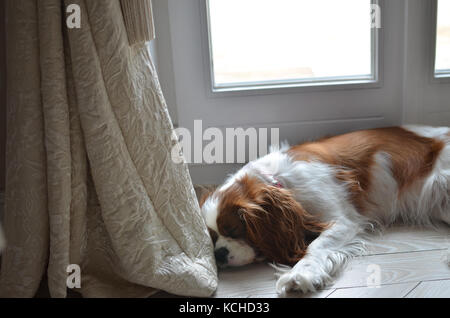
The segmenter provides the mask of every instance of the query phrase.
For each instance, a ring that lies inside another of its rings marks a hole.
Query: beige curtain
[[[81,294],[86,297],[146,297],[160,289],[177,295],[210,296],[217,287],[217,274],[210,241],[198,205],[186,165],[171,161],[171,149],[176,141],[172,139],[173,129],[149,52],[144,44],[131,45],[127,36],[120,0],[7,0],[7,55],[8,73],[7,140],[7,175],[4,228],[7,246],[2,256],[0,297],[33,297],[45,272],[52,297],[66,297],[67,265],[77,263],[81,268]],[[75,4],[81,8],[81,29],[66,28],[66,5]]]

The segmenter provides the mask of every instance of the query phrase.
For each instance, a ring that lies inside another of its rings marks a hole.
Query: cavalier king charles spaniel
[[[265,260],[273,263],[278,271],[277,292],[299,291],[306,292],[314,291],[327,285],[350,257],[361,254],[370,233],[400,221],[404,223],[431,226],[441,223],[450,224],[450,127],[403,126],[359,131],[306,143],[292,147],[273,150],[267,155],[249,163],[229,178],[224,184],[208,195],[200,202],[203,215],[213,241],[216,260],[219,267],[244,265],[257,261]]]

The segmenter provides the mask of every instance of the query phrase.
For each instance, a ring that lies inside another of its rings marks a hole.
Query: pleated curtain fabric
[[[217,274],[212,247],[198,204],[186,164],[178,164],[171,159],[171,150],[176,143],[171,122],[154,67],[142,34],[126,27],[123,11],[125,0],[7,0],[7,166],[4,226],[6,247],[3,253],[0,277],[0,297],[33,297],[43,277],[47,276],[49,290],[52,297],[67,297],[68,266],[72,263],[81,267],[81,289],[76,289],[85,297],[145,297],[162,290],[179,295],[196,296],[210,296],[217,288]],[[81,27],[70,29],[66,26],[66,7],[73,4],[80,8]],[[130,41],[127,34],[141,34]]]

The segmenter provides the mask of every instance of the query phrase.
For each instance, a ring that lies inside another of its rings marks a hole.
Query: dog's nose
[[[226,247],[222,247],[214,251],[215,257],[217,262],[221,264],[226,264],[228,260],[227,261],[227,257],[229,253],[228,249]]]

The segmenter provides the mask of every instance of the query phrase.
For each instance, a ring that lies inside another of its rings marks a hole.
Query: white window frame
[[[432,82],[437,83],[450,83],[450,69],[442,70],[436,70],[435,67],[436,63],[437,43],[437,27],[438,20],[437,22],[438,8],[438,0],[430,0],[430,7],[431,13],[430,24],[432,25],[431,29],[432,31],[430,35],[431,43],[430,42],[431,50],[431,68]]]
[[[210,28],[209,4],[210,0],[199,0],[200,2],[202,25],[202,39],[204,52],[206,62],[205,69],[209,72],[205,73],[212,96],[242,95],[251,94],[271,94],[289,92],[296,92],[316,90],[345,89],[372,88],[382,86],[383,56],[381,53],[383,49],[380,37],[380,29],[373,27],[371,30],[371,75],[367,76],[360,75],[352,76],[345,76],[318,78],[295,79],[287,80],[276,80],[252,82],[247,82],[222,85],[214,83],[214,65],[212,50],[212,42]],[[371,0],[371,5],[378,5],[380,9],[381,27],[383,27],[384,5],[382,0]]]

